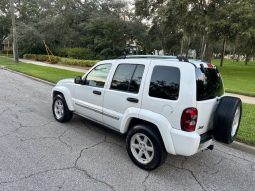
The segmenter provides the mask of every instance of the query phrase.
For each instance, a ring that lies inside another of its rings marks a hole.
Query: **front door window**
[[[86,78],[85,85],[95,87],[103,88],[107,79],[109,73],[111,68],[111,64],[103,64],[96,67],[88,74]]]

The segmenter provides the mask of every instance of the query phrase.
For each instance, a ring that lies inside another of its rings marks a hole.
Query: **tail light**
[[[188,108],[184,110],[181,117],[181,129],[184,131],[190,132],[195,131],[196,126],[197,122],[198,112],[196,108]]]

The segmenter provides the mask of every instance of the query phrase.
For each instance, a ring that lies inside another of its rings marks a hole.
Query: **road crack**
[[[248,159],[243,158],[238,156],[224,151],[218,149],[214,149],[217,150],[219,152],[221,152],[230,156],[235,157],[239,159],[243,160],[250,163],[255,164],[255,162]]]
[[[64,168],[48,169],[49,170],[40,171],[36,172],[20,178],[16,180],[6,181],[4,181],[0,182],[0,185],[7,184],[9,184],[24,180],[32,177],[35,176],[46,173],[53,171],[60,171],[73,169],[75,167],[66,167]]]
[[[144,191],[148,191],[147,190],[146,182],[150,175],[150,173],[148,172],[142,183],[143,187],[144,187]]]
[[[181,167],[178,167],[174,165],[169,163],[164,163],[167,165],[180,170],[184,170],[190,173],[191,175],[197,183],[201,188],[203,191],[207,191],[206,190],[202,184],[198,179],[193,171],[189,169],[184,167],[185,162],[187,161],[186,156],[184,161],[182,161],[182,163]]]
[[[59,141],[60,142],[70,149],[71,153],[73,149],[73,147],[62,139],[62,138],[66,133],[67,132],[69,131],[67,130],[65,130],[62,134],[57,137],[57,138]]]
[[[101,180],[97,178],[93,177],[93,175],[89,174],[87,170],[82,168],[78,166],[78,162],[81,157],[82,157],[82,153],[86,150],[93,148],[94,148],[99,145],[106,142],[106,135],[103,140],[104,141],[101,141],[97,143],[87,147],[83,148],[80,152],[74,163],[74,168],[82,172],[91,179],[93,180],[101,183],[104,184],[110,188],[111,188],[111,190],[115,191],[114,187],[110,184],[105,181]]]
[[[10,135],[11,134],[3,134],[5,135],[1,135],[0,138],[3,138]]]

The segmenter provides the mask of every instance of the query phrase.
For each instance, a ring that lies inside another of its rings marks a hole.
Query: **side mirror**
[[[77,84],[82,84],[82,77],[81,76],[77,76],[76,78],[75,76],[74,83]]]

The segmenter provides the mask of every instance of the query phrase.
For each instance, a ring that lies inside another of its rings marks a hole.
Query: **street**
[[[225,190],[230,191],[255,189],[255,156],[217,143],[213,151],[205,151],[190,157],[175,156],[169,155],[164,165],[154,171],[148,172],[140,169],[133,164],[129,158],[125,148],[125,137],[76,115],[71,122],[64,124],[56,123],[51,110],[51,86],[2,69],[0,69],[0,190],[40,190],[44,191],[57,190],[121,190],[158,190],[162,191],[167,190]]]

